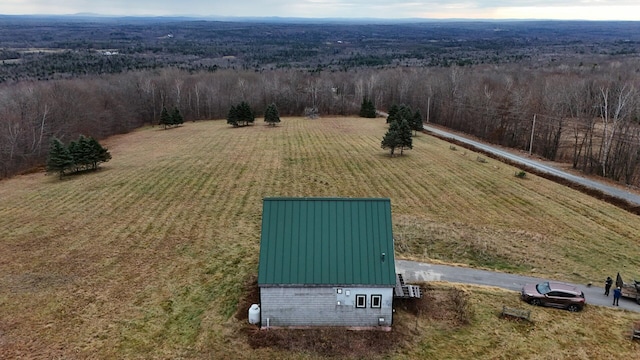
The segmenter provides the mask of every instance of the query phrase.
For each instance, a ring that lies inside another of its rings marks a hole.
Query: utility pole
[[[536,119],[536,114],[534,114],[533,121],[532,129],[531,134],[530,145],[529,150],[529,154],[531,157],[532,153],[532,149],[534,136],[534,132]]]
[[[428,104],[427,111],[426,122],[429,123],[430,107],[430,97],[428,97]]]

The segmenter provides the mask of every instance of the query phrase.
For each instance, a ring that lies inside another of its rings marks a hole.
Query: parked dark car
[[[586,304],[584,293],[577,288],[576,286],[564,283],[548,281],[536,284],[528,284],[523,287],[521,293],[521,299],[533,305],[555,307],[565,309],[574,312],[582,310]]]

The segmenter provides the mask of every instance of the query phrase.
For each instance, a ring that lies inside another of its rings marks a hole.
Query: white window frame
[[[378,294],[374,295],[371,295],[371,308],[381,308],[382,302],[382,295]],[[377,301],[377,306],[376,304]]]
[[[355,302],[356,308],[366,308],[367,296],[366,294],[357,294],[356,296],[356,300]],[[362,305],[361,303],[362,301]]]

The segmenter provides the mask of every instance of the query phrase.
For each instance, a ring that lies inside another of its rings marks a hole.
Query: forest
[[[371,99],[377,109],[386,110],[393,104],[405,104],[423,115],[424,121],[454,129],[497,144],[529,152],[549,160],[570,163],[575,169],[633,186],[640,186],[640,23],[539,22],[463,23],[450,22],[381,24],[326,23],[322,24],[221,22],[197,20],[94,20],[0,17],[0,164],[0,178],[43,168],[51,138],[67,141],[82,135],[100,139],[148,125],[159,125],[162,109],[178,109],[185,121],[225,118],[231,106],[245,100],[261,117],[269,104],[276,104],[281,116],[303,115],[306,108],[317,108],[320,114],[358,116],[363,98]]]

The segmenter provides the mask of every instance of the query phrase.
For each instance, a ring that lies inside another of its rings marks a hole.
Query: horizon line
[[[427,22],[431,21],[435,22],[442,21],[489,21],[500,22],[549,21],[555,22],[568,21],[599,22],[640,22],[640,20],[593,19],[585,19],[581,18],[569,19],[539,18],[436,18],[412,17],[385,18],[383,17],[312,17],[290,16],[242,16],[220,15],[190,15],[186,14],[178,15],[154,15],[150,14],[142,15],[114,15],[94,13],[79,12],[81,13],[59,14],[0,14],[0,17],[43,17],[47,18],[60,17],[75,17],[106,18],[121,19],[126,18],[170,19],[183,18],[181,19],[216,20],[224,19],[231,20],[292,20],[311,21],[315,20],[322,21],[355,21],[353,22],[370,21],[401,22],[414,21],[418,22],[423,21]]]

